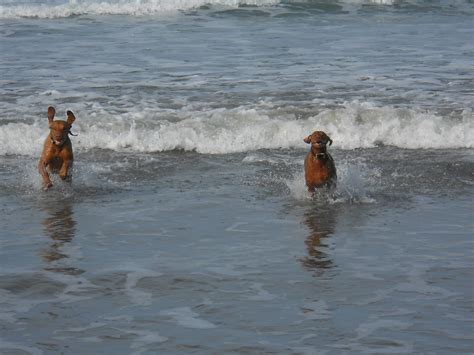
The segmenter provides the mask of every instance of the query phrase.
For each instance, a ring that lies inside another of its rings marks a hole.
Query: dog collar
[[[66,142],[68,138],[68,137],[62,141],[61,141],[59,145],[55,143],[55,142],[54,138],[50,135],[51,142],[56,146],[58,147],[62,147]]]

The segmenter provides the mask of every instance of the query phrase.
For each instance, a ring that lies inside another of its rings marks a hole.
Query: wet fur
[[[75,116],[71,111],[67,111],[67,121],[59,120],[54,121],[55,109],[51,105],[48,109],[48,119],[50,132],[49,133],[45,140],[43,150],[38,165],[38,169],[43,181],[43,188],[46,190],[53,186],[50,177],[50,173],[59,174],[60,179],[70,182],[72,181],[71,172],[73,161],[73,153],[72,144],[69,135],[72,124],[75,120]]]
[[[331,155],[327,151],[327,144],[331,145],[332,141],[326,133],[321,131],[316,131],[304,139],[307,144],[311,144],[311,148],[306,157],[304,162],[305,180],[308,191],[312,193],[318,188],[335,188],[337,179],[336,169],[334,161]]]

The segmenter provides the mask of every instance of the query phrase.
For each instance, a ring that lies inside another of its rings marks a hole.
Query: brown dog
[[[67,121],[59,120],[54,121],[55,110],[51,105],[48,109],[48,117],[50,132],[45,141],[43,151],[39,161],[38,170],[43,179],[43,188],[46,190],[53,186],[48,173],[58,173],[61,179],[70,182],[72,179],[70,173],[73,163],[73,153],[71,140],[69,138],[70,131],[72,123],[75,121],[75,116],[71,111],[67,111]]]
[[[322,131],[316,131],[304,139],[306,143],[311,144],[311,150],[306,156],[304,164],[306,184],[309,192],[314,192],[315,188],[328,187],[334,187],[337,179],[336,170],[333,158],[331,156],[327,151],[327,144],[331,145],[333,140]]]

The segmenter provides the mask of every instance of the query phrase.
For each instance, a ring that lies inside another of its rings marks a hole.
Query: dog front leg
[[[72,170],[72,166],[73,162],[70,160],[66,160],[68,161],[64,161],[59,172],[59,175],[62,180],[67,182],[70,183],[72,182],[72,177],[70,173],[71,168]]]
[[[49,175],[47,171],[47,167],[48,163],[46,161],[42,160],[41,159],[38,166],[38,170],[43,180],[43,189],[46,190],[53,186],[53,185],[50,179]]]

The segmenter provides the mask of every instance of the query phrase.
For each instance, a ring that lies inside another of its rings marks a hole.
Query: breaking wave
[[[57,1],[52,3],[43,1],[30,1],[0,5],[0,18],[16,18],[21,17],[44,18],[59,18],[82,15],[123,15],[140,16],[189,10],[210,4],[233,7],[244,5],[252,5],[259,6],[272,5],[280,2],[275,0],[110,0],[106,1],[80,0],[71,0],[67,1]]]
[[[264,7],[280,5],[290,8],[294,4],[298,7],[305,3],[308,8],[314,6],[320,9],[328,8],[341,7],[348,5],[374,5],[389,6],[405,4],[414,5],[418,8],[425,6],[432,8],[431,2],[416,0],[350,0],[330,1],[326,0],[314,1],[268,0],[21,0],[17,1],[9,0],[0,0],[0,18],[65,18],[73,16],[90,15],[123,15],[138,16],[157,15],[165,13],[190,10],[198,8],[212,6],[235,7],[250,6]],[[436,7],[450,9],[457,7],[464,8],[470,5],[468,0],[442,0],[436,2]]]
[[[271,111],[260,111],[254,108],[216,109],[203,112],[187,112],[181,120],[150,119],[147,114],[138,112],[113,115],[76,112],[77,120],[72,129],[78,136],[72,138],[75,150],[86,151],[97,148],[118,151],[141,152],[159,152],[176,150],[193,151],[205,154],[223,154],[268,149],[307,148],[302,139],[314,130],[323,130],[329,134],[334,141],[333,148],[347,150],[359,148],[371,148],[379,146],[392,146],[408,149],[442,149],[473,148],[474,122],[472,110],[467,109],[458,117],[444,117],[431,112],[419,112],[409,109],[386,107],[378,107],[365,103],[351,102],[340,108],[326,110],[306,119],[299,119],[292,115],[280,116]],[[0,154],[36,155],[40,153],[47,131],[46,119],[32,118],[32,123],[5,121],[3,125],[0,117]]]

